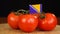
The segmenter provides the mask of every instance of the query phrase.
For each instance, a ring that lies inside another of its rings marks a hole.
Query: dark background
[[[0,17],[7,17],[9,13],[13,10],[17,10],[22,9],[28,10],[29,8],[29,4],[43,4],[43,11],[46,12],[50,12],[54,13],[57,17],[60,17],[60,5],[58,0],[0,0]]]

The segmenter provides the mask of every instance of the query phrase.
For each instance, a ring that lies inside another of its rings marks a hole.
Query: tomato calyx
[[[45,18],[45,13],[43,11],[41,14],[40,12],[40,17],[41,19]]]

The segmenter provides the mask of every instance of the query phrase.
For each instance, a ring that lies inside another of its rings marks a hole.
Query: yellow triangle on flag
[[[34,4],[36,5],[32,5],[39,13],[40,11],[40,4]]]

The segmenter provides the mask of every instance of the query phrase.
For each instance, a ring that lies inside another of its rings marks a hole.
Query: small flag
[[[29,5],[30,14],[39,13],[43,12],[42,11],[42,4],[36,4],[34,5]]]

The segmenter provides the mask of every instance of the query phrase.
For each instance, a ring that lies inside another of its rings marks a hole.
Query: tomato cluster
[[[26,12],[28,11],[23,10],[19,10],[23,12],[22,13],[16,12],[12,12],[8,15],[7,19],[8,23],[11,28],[16,29],[18,28],[22,30],[23,31],[27,32],[31,32],[35,30],[37,27],[41,30],[45,30],[48,31],[52,30],[56,27],[57,23],[57,19],[55,15],[51,13],[47,13],[35,14],[25,14],[24,12],[28,13]]]

